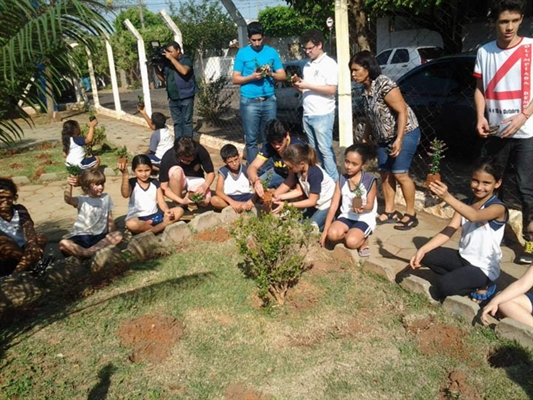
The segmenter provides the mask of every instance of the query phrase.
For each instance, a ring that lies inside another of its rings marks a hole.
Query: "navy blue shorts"
[[[161,163],[161,159],[160,159],[153,154],[147,154],[147,155],[150,159],[153,167],[154,166],[159,167]]]
[[[159,211],[153,214],[146,216],[138,217],[139,220],[145,221],[152,220],[152,226],[155,226],[162,222],[164,217],[164,213],[160,210]]]
[[[233,200],[239,202],[245,202],[249,200],[253,197],[254,194],[252,193],[246,193],[248,194],[232,195],[227,195]]]
[[[98,159],[97,161],[96,157],[92,156],[93,157],[89,157],[82,159],[80,167],[83,169],[89,169],[94,167],[95,166],[96,166]]]
[[[348,227],[348,230],[353,229],[357,229],[361,230],[364,234],[365,238],[371,235],[372,234],[372,230],[367,223],[361,221],[351,220],[347,218],[341,217],[336,220],[344,224]]]
[[[533,293],[529,292],[526,292],[525,294],[528,298],[532,304],[532,308],[533,306]],[[533,316],[533,313],[532,314]]]
[[[383,172],[389,171],[396,174],[408,173],[413,158],[416,152],[419,142],[421,133],[419,128],[417,128],[412,131],[405,134],[402,144],[402,149],[397,157],[394,158],[389,156],[389,143],[378,143],[378,147],[377,151],[378,155],[378,171]]]
[[[69,240],[80,246],[84,248],[89,248],[93,246],[105,238],[107,234],[107,232],[106,232],[96,235],[79,235],[68,238],[68,240]]]

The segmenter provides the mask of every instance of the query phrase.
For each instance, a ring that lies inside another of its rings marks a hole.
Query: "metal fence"
[[[469,196],[470,164],[480,153],[481,143],[475,132],[476,116],[473,102],[475,81],[472,75],[476,48],[493,38],[494,29],[487,21],[487,8],[479,6],[466,10],[446,5],[424,20],[420,15],[415,16],[402,14],[378,17],[366,16],[364,26],[356,24],[356,15],[349,13],[350,37],[336,37],[333,29],[332,41],[328,38],[324,46],[334,58],[339,46],[348,46],[351,54],[362,48],[368,48],[375,53],[384,73],[397,81],[406,101],[416,113],[422,132],[422,138],[411,169],[417,185],[422,188],[428,169],[428,153],[431,140],[437,138],[444,140],[449,148],[442,166],[443,179],[455,193]],[[223,140],[243,143],[243,133],[239,110],[240,88],[231,83],[233,62],[237,49],[233,48],[224,56],[196,58],[195,71],[201,91],[195,98],[194,129],[198,134],[212,135]],[[110,90],[99,90],[97,94],[100,107],[117,111],[124,115],[141,117],[137,110],[138,96],[144,94],[147,110],[151,112],[158,111],[168,116],[171,125],[166,89],[149,66],[144,78],[141,72],[145,57],[141,50],[137,68],[129,74],[121,73],[117,80],[121,89],[114,93]],[[301,134],[301,102],[298,93],[280,81],[275,88],[278,101],[278,116],[287,122],[293,132]],[[266,38],[266,43],[278,48],[287,69],[293,73],[303,65],[303,55],[295,37],[284,41]],[[339,115],[334,136],[338,141],[338,126],[348,119],[354,119],[354,141],[356,128],[360,133],[364,118],[358,108],[358,89],[352,86],[353,115]],[[515,208],[520,208],[514,191],[515,184],[511,167],[508,175],[506,200]],[[531,18],[523,22],[524,34],[531,33]],[[347,73],[348,65],[338,65],[343,73]],[[453,53],[461,53],[461,56],[447,56]]]

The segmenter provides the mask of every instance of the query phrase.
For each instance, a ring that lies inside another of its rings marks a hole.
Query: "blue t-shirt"
[[[253,74],[257,68],[269,64],[273,72],[283,68],[281,60],[276,50],[269,46],[264,45],[260,52],[256,51],[249,45],[239,50],[236,56],[233,70],[241,73],[243,77],[249,76]],[[271,76],[241,85],[240,91],[242,96],[248,98],[254,98],[274,95],[274,80]]]

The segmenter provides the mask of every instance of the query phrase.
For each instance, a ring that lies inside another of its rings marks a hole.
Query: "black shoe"
[[[519,256],[517,258],[517,262],[521,264],[529,264],[533,263],[533,241],[526,241],[525,244],[523,253]]]

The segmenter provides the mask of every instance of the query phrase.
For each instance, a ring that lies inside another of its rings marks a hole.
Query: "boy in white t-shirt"
[[[522,231],[525,241],[525,247],[523,253],[517,257],[516,262],[523,264],[533,263],[533,119],[529,118],[533,114],[531,74],[532,64],[533,39],[519,36],[518,31],[522,22],[525,5],[522,0],[500,0],[495,2],[491,12],[491,17],[495,23],[497,39],[484,45],[478,50],[474,72],[477,82],[475,93],[475,102],[477,114],[477,131],[480,137],[486,140],[483,146],[482,155],[493,156],[503,167],[513,162],[517,175],[517,188],[522,207]]]
[[[152,171],[159,171],[159,167],[163,156],[169,149],[173,148],[174,140],[174,135],[166,125],[167,118],[162,113],[156,112],[152,113],[151,119],[147,114],[144,107],[138,107],[138,109],[143,116],[150,128],[154,130],[150,139],[149,147],[146,153],[152,162]]]
[[[243,165],[237,148],[231,144],[226,144],[220,151],[221,157],[226,165],[219,169],[216,187],[216,195],[211,198],[211,203],[214,208],[220,210],[230,206],[237,212],[248,211],[252,209],[257,198],[254,194],[251,187],[247,173],[247,167]]]

